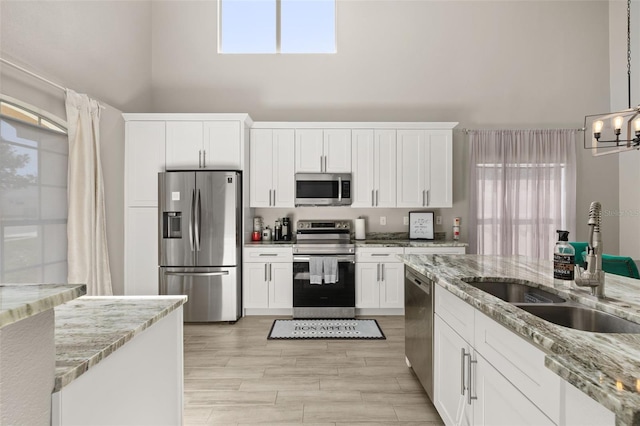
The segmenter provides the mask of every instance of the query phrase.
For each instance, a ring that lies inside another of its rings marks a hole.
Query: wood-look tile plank
[[[395,411],[399,421],[417,421],[438,422],[442,422],[434,406],[430,402],[428,403],[405,405],[392,405]]]
[[[419,392],[409,392],[397,391],[393,392],[385,391],[363,391],[361,394],[363,402],[374,404],[381,403],[379,404],[403,405],[426,404],[430,406],[431,402],[425,391]]]
[[[303,419],[303,404],[283,405],[275,405],[269,406],[265,405],[247,406],[215,406],[208,420],[208,424],[217,425],[220,423],[278,423],[302,423]]]
[[[196,378],[184,378],[184,386],[185,392],[189,391],[208,390],[240,390],[240,387],[243,380],[238,378],[226,379],[217,378],[205,380]]]
[[[398,420],[393,407],[389,405],[374,405],[359,403],[332,403],[329,410],[327,404],[319,403],[304,403],[304,422],[357,422],[378,421],[392,423]]]
[[[197,367],[223,367],[227,365],[231,357],[218,357],[210,353],[192,352],[184,355],[184,368]]]
[[[277,391],[226,391],[189,391],[185,392],[185,404],[189,406],[195,406],[230,405],[272,405],[276,402]]]
[[[185,379],[226,379],[230,378],[251,379],[259,378],[264,376],[265,368],[247,367],[203,367],[199,368],[185,368]]]
[[[261,367],[296,367],[296,357],[267,356],[240,356],[231,358],[226,366],[231,367],[242,367],[246,366]]]
[[[401,391],[400,386],[394,377],[386,377],[382,378],[363,376],[354,376],[350,377],[326,378],[320,378],[320,390],[348,390],[371,391],[377,391],[382,389],[390,391]]]
[[[421,384],[416,377],[412,372],[408,372],[407,374],[401,375],[396,376],[396,380],[397,380],[401,390],[408,392],[420,392],[424,391]]]
[[[246,391],[253,391],[272,390],[281,391],[294,390],[298,391],[307,390],[320,390],[320,381],[318,378],[298,377],[265,377],[258,379],[252,379],[242,380],[239,390]]]
[[[361,376],[384,377],[396,377],[399,375],[403,375],[410,371],[406,365],[401,367],[393,366],[376,366],[354,367],[342,367],[338,368],[339,375],[342,377],[353,376]]]
[[[264,373],[265,376],[292,377],[334,376],[338,376],[338,368],[324,367],[266,367]]]
[[[349,357],[343,356],[324,355],[320,356],[314,356],[296,357],[295,367],[317,367],[328,368],[351,367],[362,367],[366,366],[364,358]]]
[[[328,390],[322,391],[318,390],[308,391],[301,391],[278,391],[277,393],[276,404],[305,403],[331,403],[339,402],[363,403],[360,391],[340,391]]]

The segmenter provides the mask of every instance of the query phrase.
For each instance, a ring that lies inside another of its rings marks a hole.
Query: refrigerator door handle
[[[195,220],[195,228],[194,237],[195,241],[196,251],[200,251],[200,230],[201,208],[201,199],[200,190],[198,189],[196,205],[195,214],[194,212]]]
[[[195,190],[192,191],[191,208],[191,212],[189,220],[189,239],[191,250],[192,251],[194,251],[194,242],[193,227],[195,208]]]
[[[176,276],[194,276],[198,277],[211,276],[220,276],[229,275],[229,271],[219,271],[215,272],[165,272],[165,275]]]

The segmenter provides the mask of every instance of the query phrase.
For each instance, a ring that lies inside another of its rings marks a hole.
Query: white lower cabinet
[[[358,248],[356,252],[356,308],[385,308],[404,309],[404,265],[396,258],[396,254],[403,254],[403,248]]]
[[[245,255],[243,283],[243,304],[246,314],[269,314],[268,310],[291,310],[293,306],[293,260],[291,248],[251,248],[245,250]]]
[[[554,423],[503,376],[468,343],[437,315],[435,315],[434,328],[434,404],[446,425],[553,425]]]
[[[546,368],[544,362],[546,355],[543,351],[514,333],[440,286],[436,284],[434,306],[434,404],[446,425],[596,425],[612,425],[616,422],[614,414]]]

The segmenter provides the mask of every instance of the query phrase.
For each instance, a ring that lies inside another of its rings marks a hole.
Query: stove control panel
[[[311,230],[321,232],[331,233],[337,230],[342,231],[349,231],[351,228],[351,221],[347,220],[298,220],[296,230]]]

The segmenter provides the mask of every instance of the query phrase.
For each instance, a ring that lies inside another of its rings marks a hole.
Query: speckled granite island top
[[[186,296],[136,296],[92,297],[84,296],[55,308],[56,323],[55,328],[56,362],[55,385],[53,392],[57,392],[143,331],[185,303],[187,299]]]
[[[354,240],[355,246],[358,247],[467,247],[469,243],[463,243],[458,241],[446,240],[420,240],[398,239],[366,239],[364,240]]]
[[[585,332],[554,325],[465,283],[462,279],[482,277],[497,280],[508,278],[526,281],[549,292],[561,295],[565,299],[610,313],[640,324],[640,281],[606,273],[605,286],[606,300],[599,300],[590,295],[588,289],[577,288],[570,282],[554,287],[551,261],[534,260],[516,256],[510,257],[468,255],[404,255],[399,257],[409,266],[413,268],[517,334],[541,348],[547,353],[545,366],[603,405],[616,414],[616,423],[640,425],[640,334],[609,334]]]
[[[86,285],[80,284],[4,284],[0,286],[0,328],[14,323],[50,309],[86,294]]]

